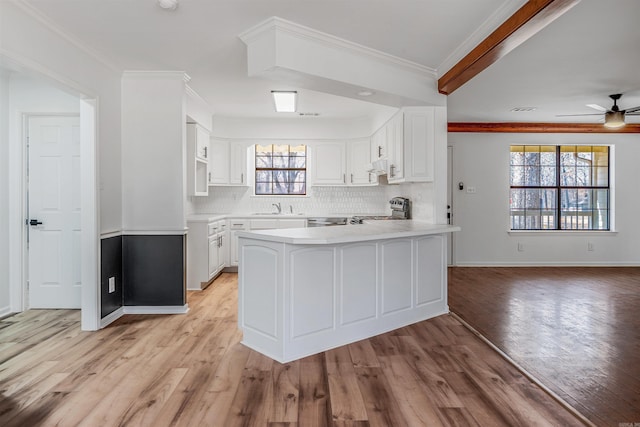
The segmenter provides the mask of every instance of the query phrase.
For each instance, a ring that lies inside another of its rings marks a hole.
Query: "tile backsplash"
[[[254,196],[252,187],[209,187],[209,197],[190,197],[187,206],[187,214],[208,213],[218,213],[222,214],[237,213],[266,213],[275,211],[274,203],[280,203],[284,212],[289,212],[318,215],[331,214],[388,214],[389,210],[388,199],[385,187],[381,186],[374,187],[310,187],[308,196]]]
[[[433,185],[428,183],[396,185],[382,185],[371,187],[310,187],[308,196],[254,196],[252,187],[209,187],[209,197],[189,197],[186,206],[187,214],[200,214],[207,213],[230,214],[267,213],[275,211],[274,203],[280,203],[283,211],[313,215],[342,214],[387,215],[391,213],[388,202],[391,197],[400,196],[411,198],[413,218],[422,220],[433,221]]]

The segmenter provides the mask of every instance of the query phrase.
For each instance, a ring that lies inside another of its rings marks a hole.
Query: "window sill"
[[[619,233],[614,230],[605,230],[601,231],[595,230],[509,230],[506,232],[510,235],[517,235],[521,236],[523,235],[532,236],[536,235],[540,236],[545,235],[547,236],[552,235],[591,236],[598,235],[604,235],[609,236],[616,235]]]
[[[309,198],[312,196],[308,194],[306,195],[296,195],[278,194],[270,195],[272,194],[266,195],[260,195],[252,194],[248,197],[253,198],[262,199],[266,198],[270,198],[277,199],[275,198],[296,199],[304,199]]]

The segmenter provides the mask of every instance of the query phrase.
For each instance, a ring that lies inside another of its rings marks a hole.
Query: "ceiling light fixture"
[[[625,126],[624,115],[623,111],[607,111],[605,114],[605,121],[604,126],[612,129],[619,128]]]
[[[357,95],[364,97],[366,97],[374,95],[374,92],[369,90],[361,90],[357,92]]]
[[[288,113],[296,112],[297,106],[297,91],[271,91],[271,95],[272,94],[276,112],[290,112]]]
[[[157,2],[160,8],[171,11],[175,10],[178,6],[178,0],[157,0]]]

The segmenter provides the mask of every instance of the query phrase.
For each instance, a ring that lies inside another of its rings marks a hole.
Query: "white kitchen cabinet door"
[[[187,123],[187,191],[189,196],[208,196],[208,179],[209,168],[207,159],[209,148],[209,140],[208,131],[195,123]]]
[[[231,266],[238,266],[238,237],[236,232],[240,230],[244,230],[248,229],[248,221],[244,219],[229,219],[228,222],[229,229],[228,233],[229,237],[228,263],[227,264]]]
[[[219,243],[218,252],[218,271],[221,271],[227,264],[227,254],[228,250],[227,239],[227,231],[223,231],[218,234]]]
[[[388,174],[387,178],[389,183],[400,182],[405,179],[405,153],[404,130],[404,116],[402,112],[400,112],[387,123],[386,129],[386,133],[389,152],[388,170]]]
[[[229,141],[215,138],[211,139],[210,165],[209,180],[208,179],[209,185],[224,185],[229,183]]]
[[[218,255],[219,251],[218,244],[218,234],[208,237],[208,268],[209,274],[208,279],[211,280],[219,270],[219,264]]]
[[[382,127],[372,135],[371,140],[371,150],[370,157],[372,162],[387,157],[387,148],[386,131],[385,127]]]
[[[229,185],[247,185],[247,153],[248,149],[245,143],[238,142],[231,142],[229,149]]]
[[[345,143],[341,141],[335,142],[325,142],[317,144],[312,151],[313,178],[312,185],[322,186],[321,185],[341,186],[346,185],[346,147]]]
[[[434,178],[435,122],[435,111],[434,107],[428,107],[415,110],[407,108],[404,113],[404,173],[405,181],[410,182],[432,182]]]
[[[197,157],[205,161],[207,161],[209,157],[209,142],[210,136],[208,131],[203,127],[197,124],[194,124],[195,128],[196,152],[196,157]]]
[[[368,138],[364,138],[347,142],[348,162],[348,168],[349,172],[348,181],[348,185],[355,186],[360,186],[377,185],[377,178],[368,172],[370,161],[370,141]]]

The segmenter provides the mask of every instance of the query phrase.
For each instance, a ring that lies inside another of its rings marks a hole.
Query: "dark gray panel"
[[[101,240],[101,284],[100,288],[101,296],[101,318],[102,318],[123,306],[123,288],[122,251],[122,236],[115,237],[107,238]],[[108,292],[108,281],[109,277],[114,277],[116,283],[115,292],[111,293]]]
[[[180,235],[130,236],[123,236],[123,271],[125,280],[124,287],[124,305],[151,306],[161,306],[184,305],[186,301],[185,259],[186,253],[185,248],[186,236]]]

